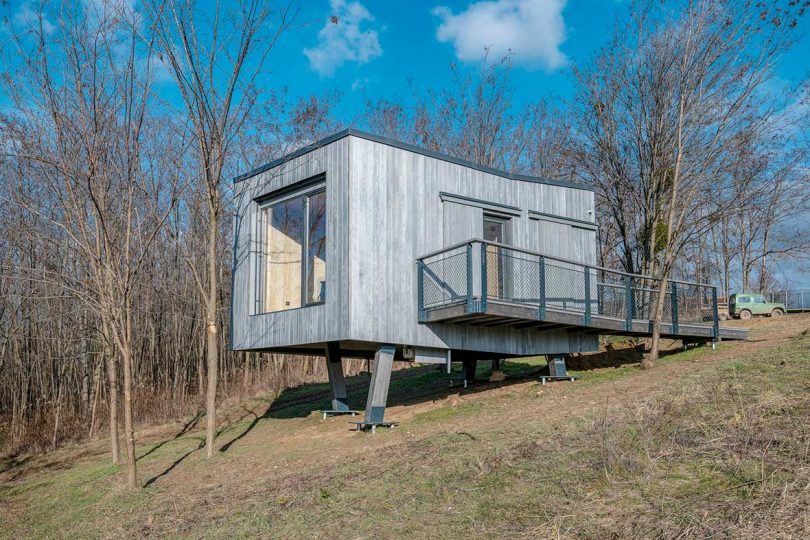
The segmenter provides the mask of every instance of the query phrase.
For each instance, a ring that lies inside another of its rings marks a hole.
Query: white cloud
[[[568,0],[492,0],[473,3],[466,10],[456,14],[446,7],[436,7],[432,13],[441,20],[436,36],[439,41],[452,43],[458,58],[463,61],[475,61],[483,59],[488,48],[491,55],[502,56],[512,51],[515,61],[532,68],[542,67],[550,71],[566,64],[566,57],[559,49],[567,34],[562,12]]]
[[[318,44],[312,48],[305,48],[304,53],[310,61],[310,66],[323,76],[332,76],[337,68],[347,62],[366,63],[382,54],[377,31],[366,29],[361,31],[361,24],[373,22],[374,18],[359,1],[330,0],[331,16],[318,35]]]
[[[40,19],[40,15],[39,11],[33,8],[31,2],[24,2],[19,7],[13,17],[13,25],[19,29],[30,30],[35,30],[39,31]],[[42,13],[42,19],[41,23],[43,33],[50,34],[55,30],[55,26]]]
[[[355,92],[358,91],[364,90],[377,81],[377,77],[374,76],[370,77],[361,77],[354,80],[351,86],[351,90]]]
[[[141,71],[148,72],[152,81],[157,84],[174,83],[174,77],[162,55],[154,52],[144,57],[140,57],[136,60],[137,66]]]

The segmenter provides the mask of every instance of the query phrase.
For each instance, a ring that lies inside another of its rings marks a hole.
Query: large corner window
[[[324,302],[326,294],[326,194],[323,187],[267,205],[261,209],[261,221],[262,251],[260,259],[260,275],[261,289],[259,301],[261,312],[276,312]]]

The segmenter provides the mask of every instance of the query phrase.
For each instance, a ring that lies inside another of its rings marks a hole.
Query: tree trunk
[[[94,369],[93,386],[93,396],[90,420],[90,424],[88,438],[92,439],[95,432],[97,413],[97,407],[101,389],[100,381],[101,379],[101,369],[103,362],[96,361],[96,365]]]
[[[765,293],[768,285],[768,279],[767,258],[770,227],[766,227],[763,237],[762,244],[762,255],[760,260],[759,283],[758,293]]]
[[[218,231],[217,222],[217,209],[209,205],[208,269],[208,293],[206,305],[207,369],[208,373],[207,384],[206,415],[207,419],[206,428],[206,457],[210,459],[214,454],[214,441],[216,434],[216,401],[218,378],[218,351],[216,317],[217,299],[217,259],[216,244]]]
[[[107,366],[109,390],[109,423],[112,461],[115,465],[121,463],[120,454],[120,445],[118,435],[118,397],[116,356],[110,342],[111,337],[109,331],[105,337],[105,354],[107,361]]]
[[[663,316],[664,305],[667,289],[667,281],[666,276],[668,273],[667,271],[661,280],[656,298],[653,320],[653,331],[650,340],[650,349],[643,359],[640,365],[641,369],[650,369],[654,367],[659,356],[660,348],[660,338],[661,324]]]
[[[246,393],[251,379],[250,375],[251,367],[251,352],[245,352],[244,355],[245,360],[244,364],[243,381],[243,393]]]
[[[123,331],[124,335],[121,341],[121,354],[123,362],[124,394],[124,421],[125,443],[127,455],[127,485],[130,490],[138,489],[133,421],[132,406],[132,345],[131,324],[129,315],[130,311],[129,306],[126,306],[127,313],[124,316],[125,318]]]
[[[54,427],[52,437],[51,446],[52,450],[56,450],[57,446],[58,438],[58,434],[60,423],[60,417],[62,404],[62,400],[63,390],[64,384],[60,382],[57,397],[57,403],[54,422]]]
[[[89,412],[90,398],[90,371],[89,364],[90,366],[89,358],[90,354],[86,338],[83,336],[83,347],[81,359],[81,375],[82,379],[81,388],[81,397],[83,412],[85,415]]]

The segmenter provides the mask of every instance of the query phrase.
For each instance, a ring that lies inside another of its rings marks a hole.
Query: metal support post
[[[676,282],[670,282],[671,310],[671,314],[672,322],[671,320],[673,334],[679,334],[679,324],[678,301],[678,286]]]
[[[487,306],[488,289],[487,266],[487,244],[482,242],[481,245],[481,287],[480,312],[486,312]]]
[[[539,299],[538,320],[545,320],[546,316],[546,295],[545,262],[545,257],[540,256],[538,269],[539,275]]]
[[[384,416],[391,375],[393,360],[396,348],[392,345],[379,345],[377,349],[371,365],[371,376],[365,413],[364,423],[368,425],[384,423]]]

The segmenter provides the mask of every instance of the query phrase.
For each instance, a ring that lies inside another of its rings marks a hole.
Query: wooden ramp
[[[611,334],[643,337],[652,335],[652,313],[661,283],[653,278],[601,268],[481,240],[473,240],[424,256],[418,260],[419,320],[423,323],[449,323],[488,327],[499,326],[544,330],[561,328],[598,334]],[[662,337],[694,342],[747,339],[747,329],[720,327],[716,288],[709,285],[669,280],[666,284],[664,317],[661,330]]]

